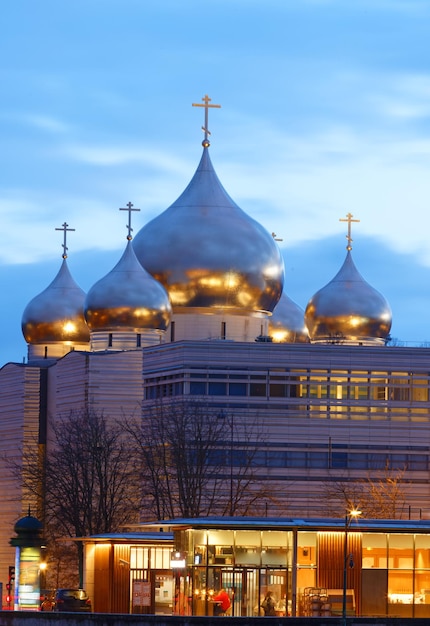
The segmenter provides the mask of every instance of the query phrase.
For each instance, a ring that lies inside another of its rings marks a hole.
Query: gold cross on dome
[[[127,223],[126,227],[128,230],[127,240],[130,241],[132,240],[132,235],[130,234],[134,231],[133,230],[131,226],[131,211],[135,211],[139,212],[141,210],[138,208],[133,208],[134,205],[130,202],[125,206],[127,207],[123,208],[119,208],[119,210],[123,211],[127,211],[129,215],[128,216],[128,225]]]
[[[205,147],[208,147],[210,144],[208,140],[208,135],[212,134],[208,129],[208,108],[221,108],[221,105],[215,104],[210,104],[211,100],[207,94],[202,98],[203,104],[199,103],[192,103],[192,106],[199,107],[205,107],[205,121],[204,126],[201,127],[205,134],[204,140],[201,144]]]
[[[55,228],[56,231],[63,231],[64,233],[64,238],[62,246],[63,247],[63,251],[62,258],[65,259],[67,258],[67,249],[68,251],[67,242],[67,232],[74,232],[75,230],[76,229],[68,228],[69,225],[65,222],[64,221],[61,228]]]
[[[358,223],[361,221],[357,219],[353,219],[353,215],[349,212],[346,216],[346,219],[342,218],[339,219],[340,222],[348,222],[348,233],[346,236],[348,242],[347,249],[348,251],[352,250],[352,248],[351,244],[353,240],[351,236],[351,223],[353,222]]]

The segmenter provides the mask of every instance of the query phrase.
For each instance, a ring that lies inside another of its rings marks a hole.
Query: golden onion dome
[[[389,336],[392,320],[392,314],[391,309],[385,297],[368,283],[364,279],[358,271],[353,261],[349,245],[346,259],[337,275],[324,287],[313,296],[306,307],[305,316],[305,321],[312,342],[362,344],[379,344],[384,345]]]
[[[300,307],[283,291],[280,299],[268,321],[268,334],[274,343],[304,343],[309,342],[309,335],[304,320],[304,310]]]
[[[84,307],[85,318],[91,331],[123,331],[138,332],[143,329],[154,329],[163,331],[168,327],[171,316],[171,307],[168,295],[163,286],[157,281],[142,267],[137,259],[132,246],[130,237],[123,255],[115,267],[89,290]]]
[[[89,342],[89,331],[84,318],[83,308],[85,297],[84,291],[79,287],[70,274],[65,254],[61,267],[57,275],[47,288],[29,302],[24,311],[21,324],[24,337],[28,344],[38,344],[56,342],[85,343]]]
[[[175,313],[185,312],[190,308],[222,309],[237,313],[272,312],[282,293],[284,270],[282,256],[273,238],[260,224],[245,213],[228,195],[215,173],[208,151],[209,142],[205,140],[202,158],[192,180],[179,198],[165,211],[142,228],[134,240],[134,249],[140,262],[168,291]]]

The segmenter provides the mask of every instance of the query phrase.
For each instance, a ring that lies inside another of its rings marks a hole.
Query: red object
[[[222,612],[225,612],[230,608],[231,604],[230,598],[227,592],[223,589],[221,589],[219,593],[215,596],[213,597],[213,601],[218,602],[220,602],[220,604]]]

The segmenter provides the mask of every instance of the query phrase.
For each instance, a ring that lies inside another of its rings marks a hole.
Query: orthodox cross
[[[67,257],[67,249],[68,251],[67,242],[67,232],[74,232],[75,230],[76,229],[68,228],[69,225],[65,222],[64,221],[61,228],[55,228],[56,231],[61,231],[61,229],[64,233],[64,241],[62,245],[63,249],[62,259],[66,259]]]
[[[121,208],[118,210],[127,211],[128,213],[128,225],[127,223],[126,227],[128,230],[127,240],[130,241],[132,240],[132,235],[130,234],[134,231],[133,230],[131,226],[131,212],[134,211],[140,211],[140,209],[138,208],[133,208],[134,205],[130,202],[126,205],[126,207],[125,208]]]
[[[351,232],[351,223],[353,222],[358,223],[361,221],[356,219],[353,219],[352,220],[353,216],[350,212],[346,215],[346,219],[342,218],[339,219],[340,222],[348,222],[348,233],[346,236],[348,242],[347,249],[348,251],[352,250],[352,248],[351,244],[353,240],[352,241]]]
[[[278,235],[274,232],[271,233],[271,234],[274,240],[278,242],[282,242],[283,240],[283,239],[276,236]]]
[[[208,135],[212,134],[208,129],[208,112],[209,108],[221,108],[221,105],[215,104],[209,104],[211,101],[211,97],[210,99],[207,94],[202,98],[203,104],[199,103],[192,103],[192,106],[201,107],[205,107],[205,121],[204,126],[201,127],[205,134],[204,140],[201,144],[205,147],[208,147],[210,144],[208,140]]]

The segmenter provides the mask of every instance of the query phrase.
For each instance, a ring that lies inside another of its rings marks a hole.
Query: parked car
[[[58,589],[55,594],[54,599],[54,605],[52,610],[56,612],[90,612],[92,609],[91,601],[85,590],[81,589]]]

